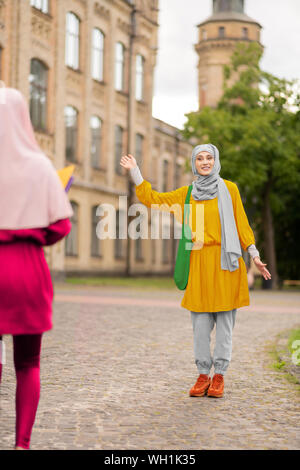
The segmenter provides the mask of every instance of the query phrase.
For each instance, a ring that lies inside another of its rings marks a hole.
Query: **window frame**
[[[33,127],[37,131],[46,132],[48,127],[48,118],[47,114],[48,110],[48,80],[49,68],[44,62],[39,59],[35,58],[31,58],[30,65],[29,85],[30,91],[30,104],[29,102],[30,115]],[[38,95],[37,100],[37,104],[35,103],[34,98],[35,93]]]
[[[145,59],[143,55],[138,53],[137,55],[136,53],[135,75],[136,82],[135,85],[135,99],[138,101],[144,101],[145,95]],[[137,62],[140,61],[140,63]]]
[[[122,42],[118,41],[115,45],[115,77],[114,86],[116,91],[124,92],[125,90],[125,58],[126,52],[125,54],[126,49],[124,44]],[[118,57],[118,47],[122,54],[119,59]],[[119,71],[121,75],[119,80]]]
[[[78,163],[78,132],[79,124],[78,126],[79,118],[79,113],[77,109],[73,106],[71,105],[66,105],[64,109],[65,134],[65,159],[70,162],[74,163]],[[70,148],[74,149],[74,155],[70,157],[68,154],[68,144],[69,140],[72,144]],[[75,117],[76,119],[75,123],[76,125],[74,126],[68,126],[67,119],[69,118],[73,118]],[[67,113],[67,109],[75,111],[74,115],[72,116],[68,116]],[[68,128],[72,128],[74,130],[68,132]],[[68,134],[71,134],[70,138],[68,139]],[[75,138],[74,136],[75,133]]]
[[[102,134],[103,122],[100,117],[96,115],[92,115],[90,118],[90,124],[91,140],[90,155],[90,159],[91,167],[97,169],[101,168],[100,167],[101,158],[102,150]],[[92,123],[93,118],[96,122],[96,118],[98,120],[99,124],[100,124],[98,128],[93,128]],[[94,144],[94,138],[96,141],[96,151],[93,153],[92,149]],[[94,131],[97,129],[99,129],[98,136]]]
[[[66,19],[65,42],[65,65],[71,68],[76,71],[79,71],[80,67],[80,30],[81,22],[79,17],[72,11],[68,11],[66,14]],[[69,30],[69,26],[71,26],[71,30],[75,26],[76,31]],[[72,46],[71,41],[76,41]],[[71,22],[74,21],[74,24]]]
[[[104,77],[104,58],[105,40],[105,36],[103,32],[100,28],[96,27],[92,31],[92,43],[91,66],[91,75],[93,79],[103,83]],[[95,67],[95,55],[97,60],[99,63],[99,69],[97,73]],[[95,41],[100,38],[100,42],[99,45],[95,44]],[[99,33],[99,37],[95,39],[95,35]]]
[[[72,207],[73,211],[73,214],[70,220],[71,221],[72,227],[70,233],[66,236],[65,241],[65,256],[76,257],[78,257],[79,239],[79,204],[75,201],[71,200],[70,203]],[[75,237],[75,239],[69,238],[71,237]],[[69,241],[72,239],[72,242]]]
[[[122,176],[122,169],[120,165],[120,161],[122,154],[123,150],[124,134],[124,128],[116,123],[115,128],[115,143],[114,141],[115,149],[115,173],[120,176]],[[119,135],[116,133],[119,132]]]

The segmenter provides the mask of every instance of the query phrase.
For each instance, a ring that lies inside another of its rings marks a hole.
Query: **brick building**
[[[156,61],[158,22],[158,0],[0,0],[0,77],[7,86],[18,88],[28,100],[33,125],[38,143],[57,169],[71,163],[75,165],[75,179],[69,194],[74,212],[72,232],[65,241],[45,250],[52,273],[124,273],[130,264],[130,272],[170,272],[174,258],[174,242],[161,240],[130,240],[130,252],[127,239],[99,240],[96,234],[96,227],[99,220],[96,211],[99,204],[111,204],[116,208],[117,224],[127,223],[119,203],[119,196],[127,196],[129,188],[128,177],[119,165],[121,154],[129,153],[135,155],[140,164],[144,176],[159,190],[171,190],[184,183],[184,162],[190,156],[192,145],[181,138],[178,129],[152,117],[153,74]]]

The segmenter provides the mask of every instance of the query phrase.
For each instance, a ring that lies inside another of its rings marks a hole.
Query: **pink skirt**
[[[15,335],[28,334],[40,334],[52,328],[52,313],[53,287],[49,268],[44,255],[43,245],[53,245],[67,235],[71,229],[71,223],[69,219],[62,219],[44,228],[12,230],[0,230],[0,335],[7,334]]]
[[[44,332],[52,328],[52,311],[53,289],[50,271],[44,255],[43,246],[37,245],[34,241],[21,240],[10,243],[0,244],[0,335],[5,334],[19,335],[20,334],[36,334]]]

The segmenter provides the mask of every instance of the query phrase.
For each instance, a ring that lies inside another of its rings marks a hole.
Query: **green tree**
[[[196,137],[199,143],[212,142],[219,148],[222,168],[221,173],[223,178],[235,181],[240,188],[250,221],[258,237],[257,245],[272,275],[272,288],[277,288],[281,279],[299,278],[299,253],[297,229],[300,225],[300,115],[299,108],[300,98],[296,82],[278,78],[261,70],[259,63],[262,52],[261,47],[255,43],[245,44],[239,42],[232,56],[230,65],[224,67],[224,94],[216,108],[205,107],[200,111],[186,114],[187,121],[182,132],[185,138]]]

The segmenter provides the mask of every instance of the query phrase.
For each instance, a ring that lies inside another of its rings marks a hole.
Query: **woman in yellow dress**
[[[218,149],[212,144],[194,146],[192,154],[192,169],[195,176],[190,200],[191,208],[190,224],[192,231],[193,248],[191,252],[189,278],[181,305],[191,311],[194,337],[194,347],[195,361],[199,374],[197,381],[190,391],[190,396],[207,396],[219,397],[223,396],[225,374],[231,359],[232,341],[232,331],[234,326],[237,308],[249,305],[249,294],[246,267],[242,256],[241,247],[249,252],[265,280],[272,276],[260,259],[258,251],[255,246],[255,239],[244,209],[238,187],[235,183],[220,177],[219,173],[221,168]],[[150,183],[144,180],[133,156],[128,155],[121,158],[121,166],[129,171],[136,186],[136,193],[139,200],[148,207],[160,205],[166,206],[176,215],[176,208],[180,207],[182,215],[188,190],[188,185],[170,192],[159,193],[153,190]],[[210,336],[216,323],[216,342],[212,358],[210,350]],[[212,365],[214,365],[214,375],[212,381],[209,375]],[[202,221],[197,220],[200,216]]]

